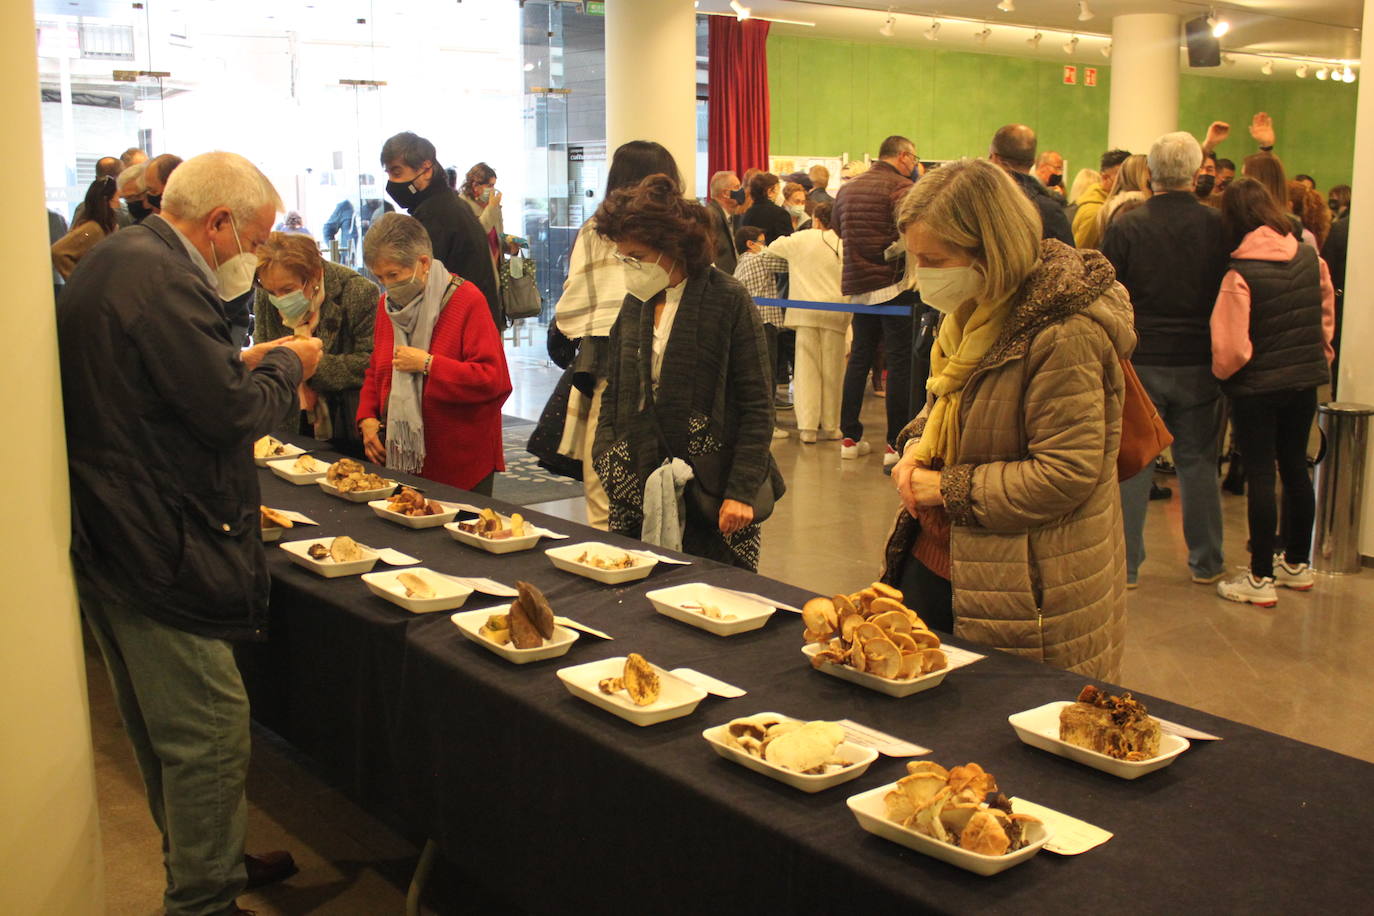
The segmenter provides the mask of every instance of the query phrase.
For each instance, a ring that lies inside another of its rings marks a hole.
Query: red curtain
[[[720,170],[732,170],[741,175],[750,167],[768,170],[770,120],[766,44],[770,23],[751,19],[741,22],[731,17],[711,16],[709,22],[708,109],[708,162],[710,175]]]

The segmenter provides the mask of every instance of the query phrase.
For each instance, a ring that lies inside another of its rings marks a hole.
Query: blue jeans
[[[246,780],[250,749],[249,704],[230,642],[199,636],[154,621],[129,601],[109,595],[78,577],[82,610],[104,658],[119,710],[138,762],[154,820],[162,834],[167,885],[163,901],[169,916],[216,916],[227,911],[245,886]]]
[[[1222,514],[1218,478],[1218,457],[1223,405],[1220,389],[1208,366],[1135,366],[1135,370],[1174,439],[1172,452],[1182,504],[1183,532],[1188,551],[1188,563],[1194,577],[1210,578],[1224,571]],[[1127,579],[1133,583],[1145,558],[1144,529],[1153,474],[1152,466],[1120,484],[1127,554]]]

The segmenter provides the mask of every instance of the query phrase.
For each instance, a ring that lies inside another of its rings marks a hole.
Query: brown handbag
[[[1173,439],[1129,360],[1122,359],[1121,364],[1124,382],[1124,390],[1121,425],[1121,440],[1117,463],[1118,479],[1124,481],[1143,471],[1172,443]]]

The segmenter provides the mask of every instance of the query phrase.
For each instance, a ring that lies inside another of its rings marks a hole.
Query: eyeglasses
[[[639,257],[630,255],[623,255],[618,252],[614,252],[614,257],[623,265],[635,270],[639,270],[643,269],[643,262]]]

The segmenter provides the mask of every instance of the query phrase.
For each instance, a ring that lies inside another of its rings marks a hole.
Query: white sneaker
[[[775,440],[782,439],[786,439],[790,437],[790,434],[788,430],[780,427],[775,427],[772,437]]]
[[[860,440],[856,441],[849,438],[843,438],[841,448],[841,459],[856,459],[860,457],[871,453],[871,444],[864,440]]]
[[[799,438],[802,443],[807,444],[813,444],[817,442],[818,435],[816,430],[799,430]]]
[[[1256,579],[1252,573],[1247,572],[1235,578],[1217,582],[1217,591],[1220,596],[1228,600],[1241,603],[1249,603],[1260,607],[1269,608],[1275,607],[1278,602],[1274,579],[1270,577]]]
[[[888,445],[883,456],[883,462],[884,468],[891,468],[898,462],[901,456],[892,446]]]
[[[1309,564],[1303,563],[1292,565],[1288,563],[1282,554],[1276,554],[1273,561],[1273,576],[1276,586],[1302,591],[1310,590],[1315,585],[1315,578]]]

